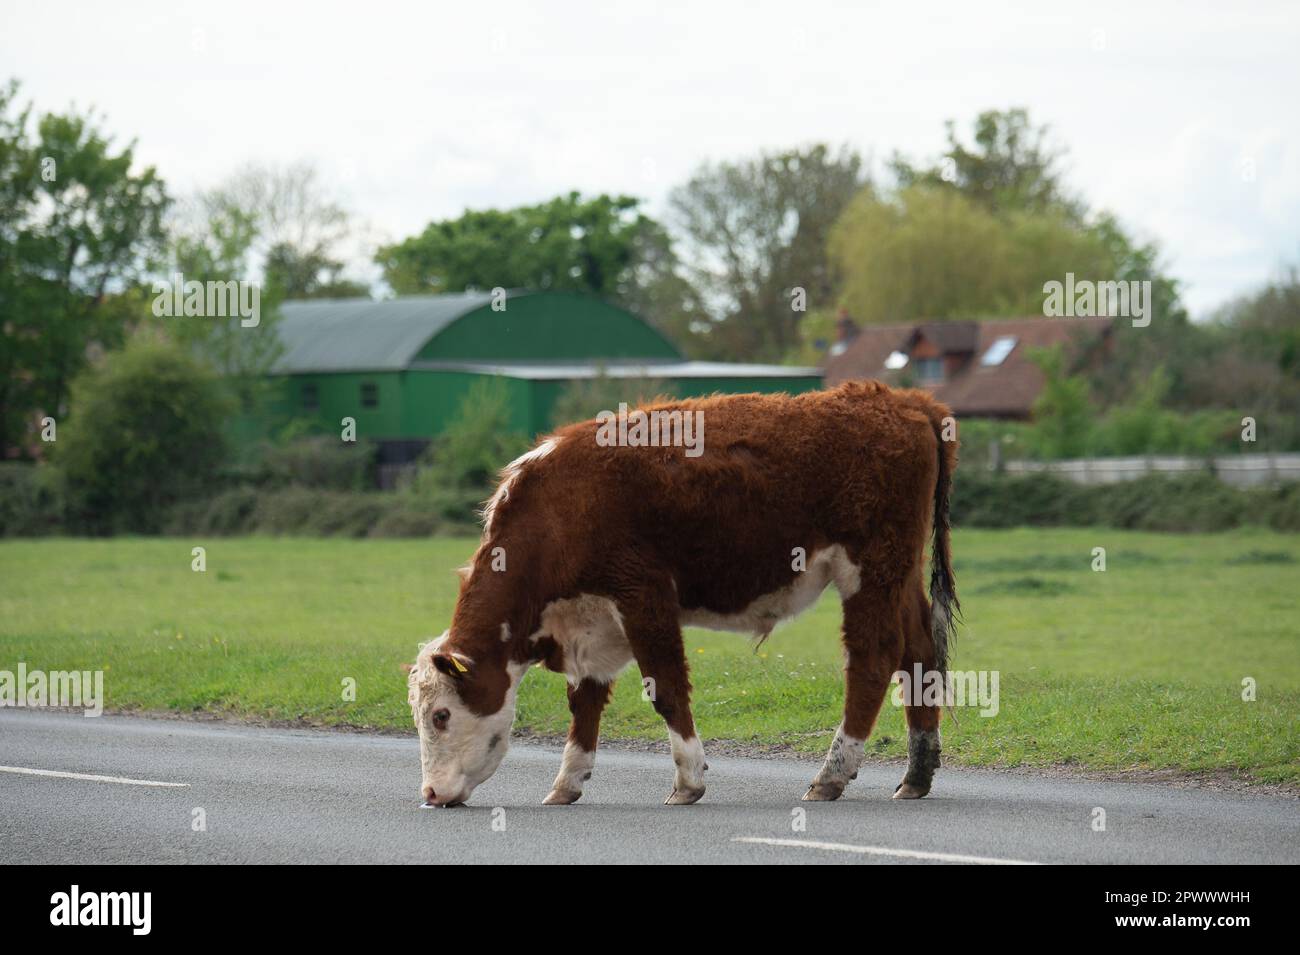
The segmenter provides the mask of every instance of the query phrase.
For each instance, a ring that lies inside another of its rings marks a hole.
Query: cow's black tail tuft
[[[956,442],[944,442],[941,423],[935,422],[936,436],[938,440],[938,468],[934,499],[933,533],[930,588],[932,637],[935,654],[935,668],[947,678],[949,649],[955,630],[956,621],[960,619],[960,603],[956,594],[951,558],[949,510],[953,472],[956,464]]]

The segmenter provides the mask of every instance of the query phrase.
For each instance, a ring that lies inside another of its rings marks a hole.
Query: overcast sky
[[[942,149],[944,119],[968,123],[982,109],[1024,105],[1069,148],[1068,180],[1093,206],[1112,209],[1139,235],[1159,241],[1195,315],[1272,278],[1282,262],[1300,262],[1300,3],[939,3],[720,2],[472,3],[78,2],[0,0],[0,77],[16,75],[39,110],[95,106],[122,140],[137,138],[139,160],[156,165],[175,193],[215,183],[246,160],[314,161],[377,241],[400,238],[464,209],[538,201],[570,189],[641,194],[661,213],[666,193],[699,163],[814,141],[846,142],[881,161],[894,150],[929,157]]]

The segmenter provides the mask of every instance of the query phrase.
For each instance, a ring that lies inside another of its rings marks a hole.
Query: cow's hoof
[[[905,782],[898,785],[892,797],[894,799],[919,799],[925,797],[930,790],[929,786],[921,787]]]
[[[701,787],[698,789],[674,789],[665,801],[664,805],[689,805],[695,803],[705,794],[705,787]]]
[[[839,798],[845,790],[845,784],[830,782],[814,782],[809,788],[802,798],[806,801],[833,801]]]
[[[543,799],[543,805],[570,805],[577,801],[582,795],[581,791],[554,789]]]

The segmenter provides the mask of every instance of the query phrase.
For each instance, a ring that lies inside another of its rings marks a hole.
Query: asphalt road
[[[414,738],[402,738],[0,709],[0,852],[9,863],[361,862],[858,863],[1028,862],[1033,863],[1300,863],[1300,803],[1287,797],[1229,794],[1134,783],[1106,783],[943,767],[925,801],[890,801],[901,768],[867,765],[840,802],[801,803],[817,763],[710,757],[707,794],[695,807],[662,807],[673,773],[668,755],[603,750],[581,802],[569,807],[540,806],[560,761],[558,748],[516,742],[498,774],[478,789],[466,808],[418,809],[418,749]],[[1106,809],[1106,831],[1092,830],[1094,806]],[[793,810],[807,813],[803,831],[792,829]],[[195,809],[201,809],[206,831],[194,831]]]

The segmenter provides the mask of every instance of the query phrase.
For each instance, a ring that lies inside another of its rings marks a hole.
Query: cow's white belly
[[[607,598],[584,594],[575,598],[550,602],[542,611],[540,628],[532,639],[545,635],[552,637],[563,651],[565,677],[574,686],[584,678],[610,682],[634,659],[621,616],[614,602]],[[796,616],[815,602],[829,584],[834,584],[843,599],[859,591],[861,581],[859,568],[850,561],[842,546],[835,545],[814,553],[809,559],[807,568],[785,587],[760,597],[737,614],[721,614],[702,609],[683,611],[679,618],[682,625],[766,636],[780,621]]]
[[[693,626],[765,636],[781,621],[796,616],[815,603],[828,585],[834,583],[842,598],[846,599],[858,591],[861,581],[859,568],[853,564],[841,544],[815,552],[808,560],[807,567],[789,585],[759,597],[737,614],[721,614],[704,609],[684,610],[679,618],[683,626]]]
[[[563,650],[564,672],[569,683],[576,686],[582,679],[589,678],[602,682],[612,681],[634,658],[624,630],[621,615],[613,602],[607,598],[583,594],[575,598],[550,602],[542,611],[540,631],[533,636],[550,635]]]

